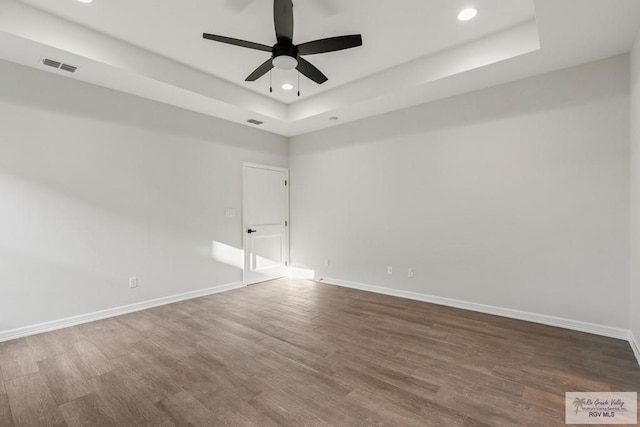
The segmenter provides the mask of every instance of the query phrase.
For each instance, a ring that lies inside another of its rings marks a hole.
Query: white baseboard
[[[240,288],[246,286],[241,282],[236,282],[195,291],[169,296],[99,311],[24,327],[4,331],[0,331],[0,342],[6,341],[50,331],[70,327],[76,325],[125,314],[159,306],[218,293]]]
[[[640,342],[636,338],[632,331],[584,322],[516,310],[481,304],[401,290],[329,278],[322,278],[316,280],[329,284],[381,294],[458,308],[527,321],[619,339],[628,340],[639,364],[640,364]],[[104,319],[163,305],[241,288],[245,286],[242,282],[238,282],[160,298],[53,321],[38,324],[4,331],[0,331],[0,342],[6,341]]]
[[[638,341],[633,332],[634,331],[630,331],[629,334],[629,340],[631,347],[638,362],[640,365],[640,341]]]
[[[447,298],[377,286],[364,284],[325,277],[317,280],[325,283],[387,295],[452,307],[521,320],[589,333],[618,339],[629,340],[630,330],[612,327],[546,315],[493,306]]]

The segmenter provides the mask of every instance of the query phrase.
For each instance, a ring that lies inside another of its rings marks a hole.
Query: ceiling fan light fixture
[[[94,1],[92,0],[77,0],[78,2],[88,4],[88,3],[92,3]]]
[[[281,55],[273,58],[272,63],[274,67],[283,70],[291,70],[295,69],[298,65],[298,60],[291,56],[285,55]]]
[[[295,87],[290,83],[285,83],[280,87],[284,90],[286,90],[288,91],[293,89]]]
[[[475,18],[478,13],[478,10],[474,8],[466,8],[459,12],[457,19],[460,21],[467,21],[472,19]]]

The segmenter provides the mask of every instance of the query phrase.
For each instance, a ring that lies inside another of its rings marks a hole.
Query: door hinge
[[[286,179],[284,182],[285,187],[286,186],[287,186],[288,183]]]

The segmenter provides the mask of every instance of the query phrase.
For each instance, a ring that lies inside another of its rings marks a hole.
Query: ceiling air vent
[[[264,123],[264,122],[254,119],[251,119],[247,120],[247,122],[255,125],[260,125]]]
[[[75,73],[78,67],[70,65],[66,64],[62,64],[60,67],[60,69],[68,72]]]
[[[74,73],[77,71],[78,67],[71,65],[62,63],[59,61],[54,60],[47,58],[42,58],[41,61],[43,65],[69,72]]]
[[[45,59],[41,60],[44,65],[56,68],[58,68],[62,65],[60,62],[45,58]]]

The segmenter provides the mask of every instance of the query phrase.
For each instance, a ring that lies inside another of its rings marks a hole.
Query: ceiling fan
[[[273,46],[222,36],[204,33],[203,38],[210,40],[266,52],[271,52],[272,56],[249,75],[244,81],[254,81],[261,77],[275,67],[284,70],[290,70],[294,69],[320,85],[329,79],[318,69],[301,56],[331,52],[362,46],[362,38],[360,34],[332,37],[308,42],[297,45],[293,44],[293,31],[294,27],[293,6],[292,0],[274,0],[274,24],[277,42]]]

